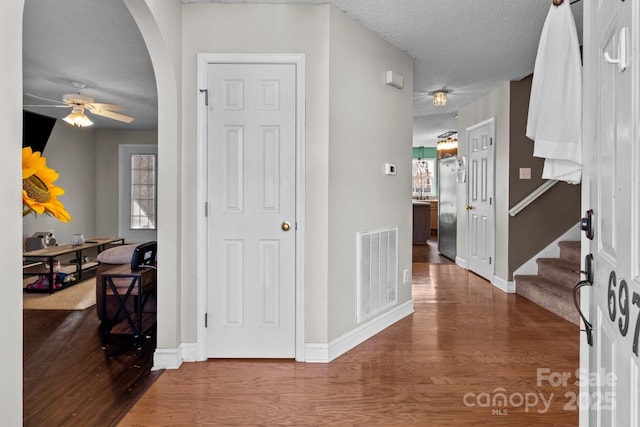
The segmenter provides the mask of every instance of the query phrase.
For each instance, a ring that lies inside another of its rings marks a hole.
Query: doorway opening
[[[451,170],[455,173],[455,169],[451,169],[448,165],[455,157],[457,150],[448,149],[443,151],[441,147],[413,147],[412,174],[413,239],[413,263],[446,264],[455,263],[455,238],[456,229],[455,219],[456,215],[455,208],[456,192],[455,181],[451,182]],[[438,139],[454,141],[456,131],[448,131]],[[441,203],[444,197],[445,204]]]

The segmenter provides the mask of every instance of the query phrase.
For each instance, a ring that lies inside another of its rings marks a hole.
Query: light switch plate
[[[396,166],[395,164],[387,163],[385,165],[385,174],[388,175],[395,175],[397,174],[396,170]]]
[[[519,178],[522,179],[531,179],[531,168],[520,168],[519,171]]]

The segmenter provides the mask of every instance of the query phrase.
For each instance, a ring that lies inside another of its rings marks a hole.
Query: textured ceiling
[[[435,146],[437,135],[456,128],[455,117],[458,110],[492,90],[504,81],[518,80],[532,73],[540,35],[544,21],[551,5],[551,0],[297,0],[284,1],[264,0],[241,1],[234,0],[185,0],[184,3],[264,3],[333,4],[362,25],[412,56],[415,64],[414,99],[414,146]],[[449,93],[447,106],[433,107],[431,92],[445,88]],[[582,1],[573,0],[571,5],[578,29],[579,40],[582,41]]]
[[[414,146],[433,145],[438,134],[456,127],[454,117],[458,110],[491,90],[504,81],[517,80],[532,73],[540,33],[552,0],[296,0],[284,1],[262,0],[184,0],[183,3],[266,3],[333,4],[353,19],[412,56],[415,60],[414,105]],[[27,92],[58,99],[65,93],[73,92],[70,81],[77,80],[87,84],[85,93],[94,97],[97,102],[118,102],[126,108],[125,114],[136,116],[135,126],[155,128],[156,106],[155,79],[143,41],[131,17],[120,0],[25,0],[24,35],[24,87]],[[430,93],[443,88],[450,92],[447,106],[435,108],[432,104]],[[572,8],[578,29],[578,36],[582,41],[582,1],[573,1]],[[101,119],[99,125],[125,127],[113,121]]]

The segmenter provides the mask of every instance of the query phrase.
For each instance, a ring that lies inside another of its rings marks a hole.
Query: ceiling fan
[[[44,104],[46,105],[24,105],[24,107],[46,107],[71,108],[72,112],[62,120],[74,126],[81,127],[89,126],[94,123],[83,113],[86,110],[93,114],[126,123],[131,123],[135,118],[119,113],[114,112],[121,110],[122,106],[118,104],[95,103],[92,97],[80,94],[80,90],[86,86],[82,83],[76,82],[72,82],[73,87],[77,89],[78,93],[68,94],[64,94],[61,101],[51,99],[27,93],[28,96],[47,101],[56,103],[59,105]]]

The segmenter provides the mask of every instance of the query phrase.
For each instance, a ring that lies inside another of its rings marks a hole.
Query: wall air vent
[[[371,318],[397,303],[397,281],[398,271],[397,262],[398,256],[397,245],[398,227],[358,232],[357,237],[358,260],[357,285],[357,323],[362,322]]]

